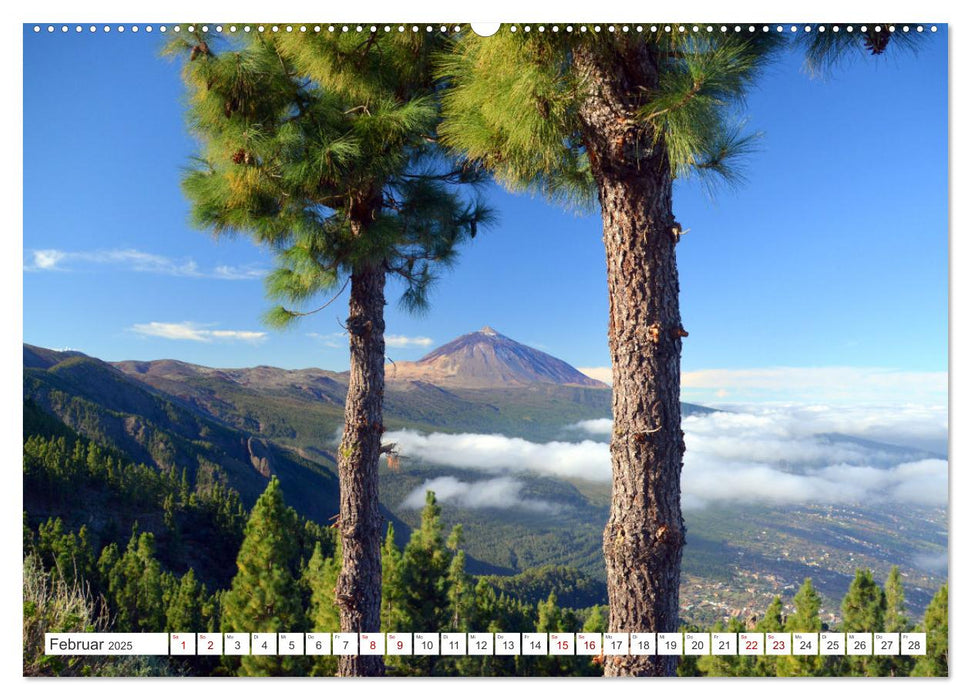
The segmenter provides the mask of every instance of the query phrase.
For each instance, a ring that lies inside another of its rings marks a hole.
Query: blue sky
[[[721,189],[713,199],[695,182],[678,184],[674,211],[689,232],[679,247],[683,319],[688,332],[683,359],[686,397],[698,400],[832,400],[840,394],[874,400],[943,401],[947,353],[947,61],[946,30],[927,41],[920,54],[849,63],[827,80],[812,80],[801,70],[799,55],[788,55],[766,73],[746,105],[750,127],[764,133],[759,150],[746,164],[747,182],[735,191]],[[269,255],[244,239],[218,240],[189,226],[178,178],[196,146],[184,125],[178,64],[158,57],[159,34],[36,34],[24,28],[24,341],[49,347],[78,349],[106,360],[172,358],[214,366],[270,365],[346,369],[348,357],[337,321],[347,315],[341,301],[286,333],[265,329],[259,319],[267,306],[260,275],[270,265]],[[414,360],[434,346],[486,324],[585,369],[607,366],[605,268],[598,215],[577,216],[530,197],[495,190],[488,197],[500,214],[499,225],[477,237],[434,291],[430,313],[417,318],[388,306],[389,358]]]

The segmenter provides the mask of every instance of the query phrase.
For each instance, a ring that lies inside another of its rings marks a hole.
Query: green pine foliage
[[[529,35],[504,28],[488,39],[464,34],[441,61],[440,73],[450,84],[443,101],[444,122],[440,132],[444,142],[494,173],[500,182],[511,189],[539,191],[555,200],[591,205],[594,190],[585,143],[587,136],[578,115],[580,104],[594,87],[576,67],[573,58],[578,47],[603,55],[607,61],[633,60],[636,55],[653,64],[658,84],[639,88],[639,94],[625,95],[639,106],[632,118],[651,133],[655,143],[666,148],[673,176],[683,177],[693,173],[707,180],[712,174],[731,181],[737,178],[736,160],[751,151],[753,136],[745,134],[736,111],[750,86],[782,43],[775,34],[660,32],[600,35],[589,33]]]
[[[448,581],[452,555],[445,546],[441,521],[441,509],[432,491],[426,493],[426,504],[422,512],[420,527],[414,531],[402,554],[400,579],[403,592],[400,613],[402,617],[403,631],[445,630],[450,622]]]
[[[771,602],[764,615],[756,625],[755,631],[764,633],[773,632],[782,632],[785,628],[785,622],[782,601],[777,595]],[[778,674],[778,656],[766,655],[756,657],[753,675],[760,676],[774,676]]]
[[[297,514],[285,505],[278,480],[273,478],[251,512],[237,559],[238,572],[230,588],[222,598],[221,631],[226,632],[293,632],[306,630],[306,622],[302,592],[299,585],[299,550],[293,534],[299,531]],[[304,671],[304,658],[291,656],[250,656],[241,657],[239,674],[249,676],[268,676],[289,675]]]
[[[86,526],[82,526],[77,533],[65,532],[63,520],[58,516],[39,525],[34,549],[40,556],[44,565],[53,571],[66,582],[71,583],[80,580],[92,580],[96,572],[96,566],[94,554]]]
[[[99,559],[98,566],[110,607],[116,615],[115,627],[120,631],[139,632],[156,632],[166,629],[166,617],[168,602],[176,587],[176,579],[171,573],[163,570],[155,555],[155,538],[151,533],[134,531],[124,552],[120,552],[116,544],[107,546]]]
[[[546,599],[550,592],[554,592],[562,605],[573,608],[587,608],[597,604],[606,598],[606,588],[603,582],[594,579],[575,568],[565,566],[548,565],[540,567],[528,568],[517,574],[509,576],[486,576],[482,578],[495,587],[497,591],[534,604]]]
[[[389,523],[387,532],[381,555],[382,567],[382,601],[381,624],[382,629],[390,631],[397,630],[404,630],[402,613],[403,605],[402,594],[403,590],[401,580],[402,554],[395,544],[395,531],[393,523]],[[390,658],[386,663],[394,662]]]
[[[870,632],[883,630],[886,607],[886,597],[883,590],[874,580],[871,571],[867,569],[858,569],[841,606],[843,620],[841,628],[842,632]],[[886,670],[886,657],[872,657],[848,655],[842,659],[845,675],[876,676],[884,675]]]
[[[899,633],[909,631],[910,627],[906,612],[906,599],[900,570],[898,566],[893,566],[884,585],[886,607],[885,611],[883,631]]]
[[[906,597],[900,570],[898,566],[893,566],[884,585],[886,605],[883,630],[887,632],[898,633],[911,631],[912,626],[907,616],[906,607]],[[908,655],[894,656],[886,661],[889,666],[885,675],[902,676],[908,676],[913,670],[915,658]]]
[[[176,564],[191,556],[194,560],[204,538],[204,574],[209,583],[225,585],[232,576],[233,553],[238,549],[247,515],[237,492],[223,484],[218,467],[197,472],[197,480],[192,484],[186,471],[163,472],[147,465],[134,463],[122,454],[67,430],[57,431],[47,426],[44,434],[28,435],[23,447],[23,473],[27,528],[38,527],[37,547],[47,567],[64,571],[68,581],[76,576],[93,581],[95,553],[112,541],[124,545],[136,514],[154,535],[157,555],[169,568],[184,571],[190,567]],[[45,523],[30,515],[34,512],[55,512],[63,514]],[[89,529],[90,511],[110,511],[111,518],[97,517]],[[199,533],[189,542],[186,533]],[[87,494],[81,502],[76,494]],[[25,402],[25,421],[29,413]]]
[[[116,676],[123,677],[176,675],[166,659],[159,657],[64,656],[60,655],[49,656],[45,654],[45,634],[56,632],[112,632],[110,613],[103,598],[95,594],[88,583],[82,580],[66,581],[58,572],[46,570],[38,553],[29,553],[24,557],[23,576],[23,675],[64,677],[83,676]]]
[[[874,580],[871,570],[865,569],[858,569],[846,595],[842,602],[841,609],[843,618],[842,631],[847,632],[863,632],[883,629],[886,606],[885,594]]]
[[[925,656],[918,657],[912,672],[913,676],[940,676],[947,677],[949,673],[949,657],[948,653],[949,631],[948,598],[948,585],[944,584],[932,599],[925,611],[923,623],[920,629],[927,634],[927,647]]]
[[[340,544],[329,559],[324,557],[322,545],[318,541],[314,547],[313,553],[303,572],[302,583],[309,593],[309,606],[307,615],[308,631],[315,632],[332,632],[340,629],[339,612],[335,596],[335,590],[340,568]],[[310,676],[335,676],[337,672],[337,659],[332,656],[317,656],[313,658]]]
[[[481,172],[455,165],[436,146],[435,134],[439,117],[435,83],[430,76],[429,60],[441,40],[408,33],[371,34],[365,39],[350,33],[284,33],[242,37],[229,45],[217,46],[211,36],[185,31],[168,46],[169,53],[186,55],[184,76],[189,98],[189,122],[202,150],[183,180],[195,225],[220,235],[245,234],[275,251],[277,266],[267,279],[268,296],[284,303],[267,314],[267,322],[281,326],[309,313],[299,308],[321,293],[342,290],[353,271],[376,265],[404,281],[403,305],[412,309],[424,308],[436,268],[453,263],[458,245],[491,221],[492,214],[475,198],[462,195],[463,185],[481,183]]]
[[[889,56],[902,52],[916,52],[927,37],[922,33],[915,32],[887,31],[889,23],[872,23],[867,25],[865,31],[858,25],[827,24],[823,25],[809,25],[811,30],[797,34],[796,40],[806,55],[806,69],[812,75],[825,76],[831,73],[843,63],[854,58],[878,56]]]
[[[449,576],[453,553],[446,548],[441,524],[441,510],[433,492],[426,493],[426,504],[422,511],[420,527],[413,531],[402,553],[396,576],[399,586],[398,590],[390,592],[390,618],[399,623],[398,632],[416,632],[446,630],[453,620],[450,609]],[[407,675],[444,675],[452,660],[445,657],[415,656],[402,659],[397,665],[400,673]],[[386,543],[385,548],[394,545],[391,541]]]
[[[215,630],[213,605],[208,594],[205,584],[200,583],[196,577],[194,570],[190,568],[183,576],[170,597],[166,612],[166,630],[173,632],[211,632]]]
[[[821,599],[810,578],[806,578],[794,597],[793,601],[795,612],[787,617],[785,625],[785,632],[801,632],[818,633],[823,629],[819,614]],[[777,676],[814,676],[820,674],[822,666],[820,656],[798,655],[794,654],[779,659],[777,665]]]

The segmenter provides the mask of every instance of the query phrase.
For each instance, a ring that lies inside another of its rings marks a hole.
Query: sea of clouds
[[[716,503],[818,504],[897,503],[944,507],[948,499],[947,409],[919,406],[853,407],[848,406],[734,406],[708,414],[689,415],[683,419],[686,450],[682,481],[683,507],[695,510]],[[421,507],[426,489],[433,489],[441,500],[472,508],[524,508],[538,510],[552,506],[522,497],[523,484],[516,475],[535,475],[609,483],[611,475],[608,439],[613,426],[608,418],[579,422],[564,429],[565,440],[540,443],[501,435],[424,433],[408,430],[386,434],[385,439],[397,443],[402,457],[469,471],[468,482],[450,476],[431,480],[410,492],[403,503],[407,507]]]

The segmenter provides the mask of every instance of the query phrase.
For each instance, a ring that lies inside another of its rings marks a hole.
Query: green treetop
[[[285,505],[279,482],[274,476],[254,506],[246,526],[244,539],[237,558],[237,572],[230,589],[223,595],[221,628],[223,632],[292,632],[305,630],[305,620],[301,593],[296,572],[298,555],[294,541],[297,525],[297,514]],[[248,655],[241,658],[240,675],[287,675],[298,669],[300,657]]]
[[[823,629],[819,614],[821,599],[810,578],[806,578],[794,598],[795,611],[786,619],[785,630],[789,632],[796,632],[817,633]],[[779,660],[777,666],[777,675],[782,676],[811,676],[819,674],[821,667],[820,657],[802,654],[792,654]]]
[[[925,656],[919,657],[912,672],[913,676],[949,676],[949,644],[948,584],[944,584],[932,599],[925,611],[923,623],[921,629],[927,634],[927,647]],[[902,654],[906,653],[906,649],[901,649]]]

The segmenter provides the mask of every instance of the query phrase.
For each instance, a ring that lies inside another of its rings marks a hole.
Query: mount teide
[[[388,365],[386,369],[386,379],[391,382],[404,381],[423,381],[440,386],[459,388],[486,388],[517,387],[538,384],[548,384],[603,388],[608,388],[604,384],[583,374],[567,363],[550,355],[517,342],[486,326],[481,330],[461,336],[431,352],[416,362],[399,362]]]

